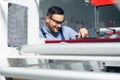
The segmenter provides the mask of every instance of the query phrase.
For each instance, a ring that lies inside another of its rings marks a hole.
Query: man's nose
[[[57,24],[57,27],[61,27],[63,25],[61,24]]]

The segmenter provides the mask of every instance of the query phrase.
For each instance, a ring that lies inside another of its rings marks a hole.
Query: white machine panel
[[[119,50],[120,46],[120,43],[118,42],[114,43],[75,43],[77,44],[73,43],[69,43],[53,44],[49,44],[33,45],[23,45],[21,49],[21,53],[34,53],[45,54],[54,55],[52,54],[59,55],[63,55],[61,54],[66,55],[74,55],[72,54],[77,55],[82,55],[89,56],[87,55],[94,56],[99,56],[97,55],[102,56],[106,56],[104,55],[109,56],[119,56],[120,54],[120,48]]]

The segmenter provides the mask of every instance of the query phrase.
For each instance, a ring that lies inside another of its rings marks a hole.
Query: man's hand
[[[81,28],[78,33],[78,38],[88,38],[89,37],[88,32],[89,31],[85,28]]]

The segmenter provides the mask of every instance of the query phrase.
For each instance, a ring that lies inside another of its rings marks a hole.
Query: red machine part
[[[112,36],[110,35],[116,34],[120,35],[120,32],[114,32],[116,33],[112,32],[107,32],[107,35]]]
[[[117,0],[91,0],[91,4],[95,6],[103,6],[107,5],[116,4],[117,2]]]

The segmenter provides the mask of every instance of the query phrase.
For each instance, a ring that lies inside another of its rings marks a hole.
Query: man
[[[64,21],[64,13],[63,9],[57,6],[53,6],[49,8],[46,16],[46,26],[45,26],[41,28],[40,27],[40,31],[39,35],[40,33],[40,38],[46,38],[48,40],[71,40],[76,39],[76,35],[77,37],[78,38],[84,38],[88,37],[88,32],[86,28],[81,28],[78,33],[74,30],[71,28],[67,26],[62,26],[62,24]]]

